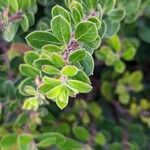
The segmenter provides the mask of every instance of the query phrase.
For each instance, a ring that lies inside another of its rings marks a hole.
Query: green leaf
[[[147,43],[150,43],[150,36],[149,38],[150,32],[150,28],[147,26],[143,26],[145,27],[140,28],[138,32],[139,37],[144,41]]]
[[[50,53],[55,52],[63,51],[63,49],[59,46],[52,44],[47,44],[48,45],[44,45],[42,48],[43,51],[48,52]]]
[[[77,27],[76,26],[75,35],[76,40],[78,40],[80,42],[88,42],[95,41],[98,35],[98,31],[96,27],[95,23],[93,23],[89,21],[87,21],[79,23]]]
[[[130,14],[126,16],[125,17],[124,22],[128,24],[130,24],[136,21],[138,17],[138,14],[136,13],[132,13],[134,14]],[[144,29],[146,28],[141,28]]]
[[[98,30],[99,29],[101,28],[101,21],[96,17],[91,17],[87,20],[93,22],[94,24],[95,22],[95,24]]]
[[[47,77],[46,76],[42,79],[42,83],[43,82],[47,84],[53,84],[51,85],[56,84],[58,85],[62,83],[61,82],[60,79],[58,79]]]
[[[15,98],[16,96],[16,90],[14,84],[11,80],[6,80],[2,85],[2,91],[5,96],[5,97],[10,99],[11,98]]]
[[[69,58],[69,62],[74,64],[75,63],[76,63],[84,59],[86,55],[86,51],[83,49],[78,49],[74,51],[70,54]]]
[[[34,15],[38,10],[37,1],[35,0],[31,0],[30,12],[31,11],[32,11]]]
[[[84,127],[78,126],[74,126],[73,128],[73,132],[76,138],[82,141],[88,141],[90,137],[88,130],[87,131]]]
[[[52,78],[44,77],[42,81],[45,82],[38,87],[38,91],[44,94],[46,94],[48,91],[61,84],[61,81],[57,79]]]
[[[56,68],[52,66],[48,65],[44,65],[42,70],[46,73],[52,75],[56,75],[60,74],[60,70],[59,70]]]
[[[116,60],[117,62],[118,58],[118,54],[117,54],[112,51],[108,51],[106,54],[105,52],[106,56],[105,64],[109,66],[113,66]]]
[[[49,59],[45,58],[40,58],[38,59],[33,62],[33,66],[40,70],[41,70],[44,65],[52,65],[52,64]]]
[[[105,22],[103,21],[101,21],[101,27],[98,32],[99,35],[101,39],[104,37],[107,29],[107,26]]]
[[[120,60],[116,60],[118,61],[115,61],[114,66],[115,71],[119,73],[123,73],[124,72],[126,67],[124,62]]]
[[[8,6],[9,2],[9,0],[2,1],[2,0],[0,2],[0,9],[2,9],[4,7]]]
[[[51,33],[43,31],[36,31],[32,32],[29,34],[28,35],[26,38],[28,45],[32,47],[33,48],[37,49],[41,49],[44,45],[50,44],[54,44],[59,45],[60,43],[56,37]]]
[[[19,70],[20,68],[20,71],[23,75],[28,77],[35,78],[38,74],[38,70],[31,66],[32,65],[26,64],[21,64]]]
[[[52,137],[56,138],[56,142],[57,144],[61,144],[65,142],[66,141],[65,137],[61,134],[56,132],[45,132],[47,133],[37,134],[35,137],[36,140],[41,140],[39,141],[49,138],[54,138]]]
[[[19,6],[20,9],[24,10],[28,10],[30,8],[31,4],[31,0],[18,0]]]
[[[86,1],[88,0],[83,0],[84,4],[86,8],[89,12],[96,8],[98,1],[99,0],[90,0]]]
[[[63,86],[59,85],[55,87],[50,90],[46,93],[46,97],[50,99],[53,99],[57,98],[61,91],[62,87]]]
[[[39,104],[39,103],[36,97],[30,97],[26,99],[25,100],[22,108],[28,110],[34,109],[35,110],[38,108]]]
[[[58,68],[62,68],[65,64],[64,60],[62,56],[56,53],[53,53],[50,58],[51,63]]]
[[[36,95],[36,91],[34,87],[28,85],[24,87],[24,91],[29,95],[32,96]]]
[[[86,73],[81,70],[80,69],[76,75],[72,77],[72,79],[81,81],[91,84],[91,82],[89,78],[86,74]]]
[[[41,21],[40,21],[37,26],[37,29],[43,31],[49,30],[50,26],[47,22]]]
[[[29,23],[29,27],[30,26],[34,25],[35,21],[35,17],[33,13],[34,12],[29,11],[26,15],[28,19]]]
[[[96,119],[99,119],[100,118],[102,114],[102,110],[98,103],[94,102],[91,102],[89,106],[88,104],[88,110],[92,116]]]
[[[114,36],[107,40],[107,43],[116,51],[121,51],[121,42],[118,36],[116,35],[114,35]]]
[[[123,7],[124,11],[125,9],[126,14],[132,14],[138,11],[140,4],[141,0],[134,0],[130,1],[126,0],[122,2],[121,7]]]
[[[64,150],[70,150],[70,148],[75,150],[79,150],[83,149],[83,145],[79,142],[70,138],[67,138],[65,142],[64,142],[60,145],[58,145],[59,149]]]
[[[145,128],[142,128],[142,126],[138,124],[130,124],[129,129],[129,134],[130,132],[129,139],[129,140],[134,142],[137,143],[137,144],[142,146],[143,145],[144,145],[146,139],[145,138],[147,137],[145,137],[143,129]]]
[[[73,6],[74,8],[75,6],[76,10],[77,8],[80,13],[82,18],[83,16],[84,8],[83,7],[81,3],[82,2],[74,1],[70,1],[70,4],[68,5],[70,10],[72,10]]]
[[[14,129],[19,129],[20,128],[27,122],[28,118],[28,113],[26,112],[22,112],[24,113],[19,114],[15,122],[14,123]]]
[[[125,93],[119,95],[119,100],[122,104],[127,105],[129,102],[131,97],[130,97],[129,93],[125,92]]]
[[[90,53],[86,51],[86,57],[81,61],[80,62],[80,63],[84,69],[83,70],[88,76],[92,75],[94,70],[94,62],[93,58]]]
[[[122,55],[123,59],[124,59],[128,61],[132,60],[133,59],[135,55],[137,50],[136,51],[135,47],[131,46],[127,46],[125,50],[124,49],[123,57]]]
[[[64,67],[63,68],[61,71],[62,74],[70,77],[71,76],[75,76],[78,72],[78,68],[76,66],[72,65],[68,65]]]
[[[100,0],[100,4],[102,4],[104,8],[103,8],[105,13],[108,13],[112,11],[115,6],[116,2],[116,0]]]
[[[123,148],[123,147],[122,143],[116,142],[112,143],[111,143],[109,147],[110,150],[122,150]]]
[[[93,54],[94,50],[95,50],[99,48],[101,44],[101,39],[99,35],[96,40],[91,42],[86,42],[85,45],[91,49],[93,50],[88,51],[91,53],[89,54]]]
[[[113,97],[113,91],[112,93],[113,89],[113,88],[110,82],[106,81],[103,81],[101,85],[101,92],[105,99],[109,101],[111,101]]]
[[[39,57],[38,53],[31,51],[29,51],[25,53],[24,59],[25,63],[30,64],[28,65],[32,65],[35,60],[39,58]]]
[[[7,148],[11,148],[12,147],[16,144],[17,140],[17,135],[15,134],[10,134],[1,139],[1,146],[3,149]]]
[[[29,23],[28,19],[26,15],[23,15],[22,19],[20,23],[20,25],[23,31],[26,32],[29,28]]]
[[[72,18],[75,24],[77,25],[81,20],[82,19],[80,11],[75,7],[73,7],[72,10]]]
[[[69,23],[63,16],[59,15],[55,17],[54,17],[51,22],[51,25],[52,31],[56,38],[60,41],[64,43],[68,43],[71,37],[71,27]]]
[[[20,94],[26,96],[27,94],[24,89],[25,89],[25,86],[32,85],[33,84],[33,80],[31,78],[27,78],[23,80],[22,81],[19,85],[18,89]]]
[[[77,90],[81,93],[87,93],[91,91],[92,90],[92,86],[91,85],[78,80],[68,80],[67,83],[72,87]]]
[[[3,32],[3,38],[8,42],[12,41],[14,39],[17,29],[18,29],[18,25],[15,23],[9,23],[9,24],[5,29]]]
[[[41,84],[38,88],[38,91],[43,94],[45,94],[50,90],[56,86],[58,85],[47,84],[43,83],[45,84]]]
[[[24,134],[19,135],[18,138],[18,143],[21,145],[29,144],[33,139],[33,135],[24,133]]]
[[[52,17],[59,16],[57,15],[61,15],[70,23],[71,23],[71,19],[70,15],[68,11],[62,7],[58,5],[57,5],[53,7],[51,13],[52,11]]]
[[[46,148],[52,146],[50,145],[58,144],[56,142],[56,138],[55,137],[52,137],[44,139],[37,144],[38,147],[42,148]]]
[[[95,137],[95,143],[99,145],[105,145],[106,143],[106,139],[104,135],[102,133],[98,132]]]
[[[109,19],[114,22],[118,22],[122,21],[125,16],[125,13],[123,9],[114,9],[114,11],[113,9],[109,15]]]
[[[8,3],[10,8],[13,12],[17,12],[18,10],[18,1],[17,0],[13,0],[12,2],[12,0],[8,0]]]
[[[120,23],[118,22],[113,22],[109,19],[108,18],[105,22],[107,26],[107,31],[106,29],[105,37],[109,38],[116,34],[117,34],[118,30],[119,32],[120,27]]]
[[[69,89],[65,86],[62,85],[60,94],[59,95],[56,99],[56,103],[59,108],[62,109],[63,109],[67,106],[69,98]]]

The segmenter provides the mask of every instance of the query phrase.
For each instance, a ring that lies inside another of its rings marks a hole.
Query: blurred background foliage
[[[79,95],[76,99],[71,99],[69,106],[62,111],[53,103],[49,105],[44,104],[36,111],[28,111],[22,110],[22,106],[24,97],[19,94],[18,90],[18,86],[22,78],[18,70],[19,66],[23,61],[23,56],[25,52],[32,49],[25,43],[24,37],[33,30],[47,30],[50,28],[49,21],[51,17],[50,9],[57,4],[66,7],[64,1],[60,0],[37,0],[37,2],[33,0],[34,4],[23,9],[25,20],[18,23],[17,28],[13,29],[14,23],[10,24],[6,30],[1,28],[0,41],[0,130],[1,150],[24,150],[45,149],[76,150],[88,150],[92,149],[101,150],[101,149],[108,150],[146,150],[150,149],[150,68],[150,1],[142,0],[141,7],[139,13],[139,17],[135,22],[133,16],[129,15],[121,23],[121,27],[118,34],[109,39],[104,39],[100,47],[95,52],[95,69],[94,74],[91,78],[93,87],[93,91],[88,94]],[[5,0],[0,0],[0,15],[2,20],[2,13],[8,4],[3,1]],[[30,18],[30,24],[27,26],[22,25],[26,21],[26,17]],[[15,11],[12,6],[11,15],[15,14]],[[133,19],[133,23],[127,24]]]

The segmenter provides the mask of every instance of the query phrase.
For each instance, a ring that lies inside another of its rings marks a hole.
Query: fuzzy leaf
[[[125,0],[127,1],[122,1],[121,6],[122,7],[123,7],[127,15],[128,14],[132,14],[138,11],[140,4],[141,0],[135,0],[129,1]]]
[[[116,51],[121,51],[121,42],[118,36],[116,35],[114,35],[114,36],[107,40],[107,43]]]
[[[62,87],[63,86],[59,85],[55,87],[50,90],[46,93],[46,97],[50,99],[53,99],[57,98],[61,91]]]
[[[67,43],[69,42],[71,35],[71,27],[69,23],[63,16],[59,15],[55,17],[54,17],[51,22],[51,25],[52,31],[55,36],[60,42]]]
[[[37,109],[39,105],[38,101],[36,97],[32,97],[25,99],[25,101],[22,108],[27,110],[36,109]]]
[[[49,137],[51,138],[46,138],[41,141],[36,145],[41,148],[46,148],[51,146],[52,145],[56,144],[56,138],[54,137]]]
[[[29,144],[33,139],[33,135],[29,134],[22,134],[21,135],[20,134],[18,138],[18,142],[20,145]]]
[[[124,10],[120,9],[115,9],[112,11],[111,12],[109,15],[109,19],[114,22],[118,22],[122,21],[125,16],[125,14]]]
[[[17,12],[18,10],[18,1],[17,0],[13,0],[12,2],[12,0],[8,0],[8,3],[10,8],[13,12]]]
[[[75,31],[75,38],[80,42],[88,42],[95,41],[98,35],[98,31],[96,27],[95,23],[93,23],[89,21],[87,21],[79,23]]]
[[[87,20],[93,22],[94,24],[95,22],[95,24],[98,30],[99,29],[101,28],[101,21],[96,17],[91,17]]]
[[[25,33],[29,28],[29,23],[28,19],[26,15],[23,15],[23,17],[20,23],[22,29]]]
[[[31,4],[31,0],[18,0],[19,6],[20,9],[24,10],[28,10],[30,8]]]
[[[52,75],[56,75],[60,74],[60,70],[59,70],[56,68],[52,66],[48,65],[44,65],[42,70],[46,73]]]
[[[128,61],[133,59],[136,53],[136,49],[132,46],[127,46],[123,54],[123,58]]]
[[[124,62],[120,60],[116,60],[118,61],[115,61],[114,65],[115,69],[115,71],[119,73],[123,73],[126,67]]]
[[[69,58],[69,62],[74,63],[78,62],[84,59],[86,55],[86,51],[83,49],[79,49],[77,50],[76,50],[70,54]]]
[[[32,65],[34,61],[35,60],[39,58],[39,57],[38,53],[31,51],[27,52],[26,51],[24,58],[25,63],[30,64],[28,65]]]
[[[31,66],[32,65],[25,64],[21,64],[19,70],[20,68],[20,71],[23,75],[28,77],[35,78],[38,74],[38,70]]]
[[[17,140],[17,135],[15,134],[10,134],[1,139],[1,148],[4,149],[11,149],[12,146],[16,144]]]
[[[64,67],[63,68],[61,71],[62,74],[68,76],[75,76],[78,72],[78,68],[75,66],[68,65]]]
[[[54,17],[60,15],[62,15],[70,24],[71,20],[70,15],[68,11],[62,7],[58,5],[57,5],[53,7],[51,13],[52,11],[52,17]]]
[[[41,49],[44,45],[50,44],[54,44],[59,45],[60,43],[56,37],[51,33],[44,31],[35,31],[29,34],[28,35],[26,38],[28,45],[32,47],[33,48],[37,49]]]
[[[72,87],[79,91],[81,93],[87,93],[91,91],[92,90],[92,86],[91,85],[78,80],[68,80],[68,82],[67,83]]]
[[[72,79],[77,80],[91,84],[91,82],[89,78],[86,74],[86,73],[81,70],[80,69],[76,75],[72,77]]]
[[[109,38],[116,34],[117,34],[118,30],[119,32],[120,27],[120,23],[118,22],[112,22],[111,20],[107,19],[105,22],[107,26],[107,31],[106,29],[105,37]]]
[[[61,91],[58,97],[57,99],[56,97],[56,102],[57,106],[61,109],[63,109],[67,106],[69,98],[69,91],[67,87],[66,86],[62,86]]]
[[[84,69],[83,70],[88,76],[92,75],[94,70],[94,62],[93,58],[89,52],[86,52],[86,57],[81,61],[80,62],[80,63]]]
[[[50,58],[51,63],[58,68],[62,68],[65,64],[64,60],[62,56],[56,53],[53,53]]]
[[[82,18],[79,10],[75,7],[73,7],[72,10],[72,16],[73,20],[76,25],[80,22]]]
[[[18,25],[15,23],[12,24],[11,22],[4,31],[3,34],[3,38],[8,42],[12,41],[14,39],[16,32],[18,28]]]
[[[49,59],[45,58],[40,58],[38,59],[33,62],[33,66],[40,70],[41,70],[42,66],[47,65],[52,65],[52,64]]]
[[[107,29],[107,24],[103,21],[101,21],[101,27],[98,32],[99,35],[101,39],[104,37]]]
[[[51,52],[56,52],[63,51],[63,49],[59,46],[52,44],[46,44],[48,45],[44,45],[42,48],[42,50],[44,50],[46,52],[53,53]]]
[[[87,130],[84,128],[80,126],[74,126],[73,128],[73,132],[76,138],[82,141],[87,141],[90,137],[88,130]]]

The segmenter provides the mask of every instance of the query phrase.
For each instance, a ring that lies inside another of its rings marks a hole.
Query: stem
[[[79,48],[79,44],[76,40],[75,42],[74,36],[70,41],[68,45],[67,46],[67,47],[64,52],[63,55],[63,57],[66,63],[68,63],[68,60],[70,53],[78,48]]]
[[[10,16],[9,15],[9,8],[5,8],[0,16],[1,20],[0,21],[0,30],[4,30],[10,22],[11,23],[12,23],[17,21],[21,19],[22,19],[23,13],[24,12],[19,11],[14,14]]]

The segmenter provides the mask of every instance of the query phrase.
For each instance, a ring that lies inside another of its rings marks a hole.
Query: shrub
[[[0,28],[1,32],[0,43],[1,54],[0,67],[0,121],[1,125],[0,130],[0,146],[2,150],[12,150],[61,149],[59,150],[106,149],[115,150],[130,149],[134,150],[143,149],[149,149],[150,105],[149,98],[149,53],[145,50],[149,48],[149,12],[150,0],[144,0],[66,0],[62,1],[34,0],[8,0],[4,1],[0,1]]]

